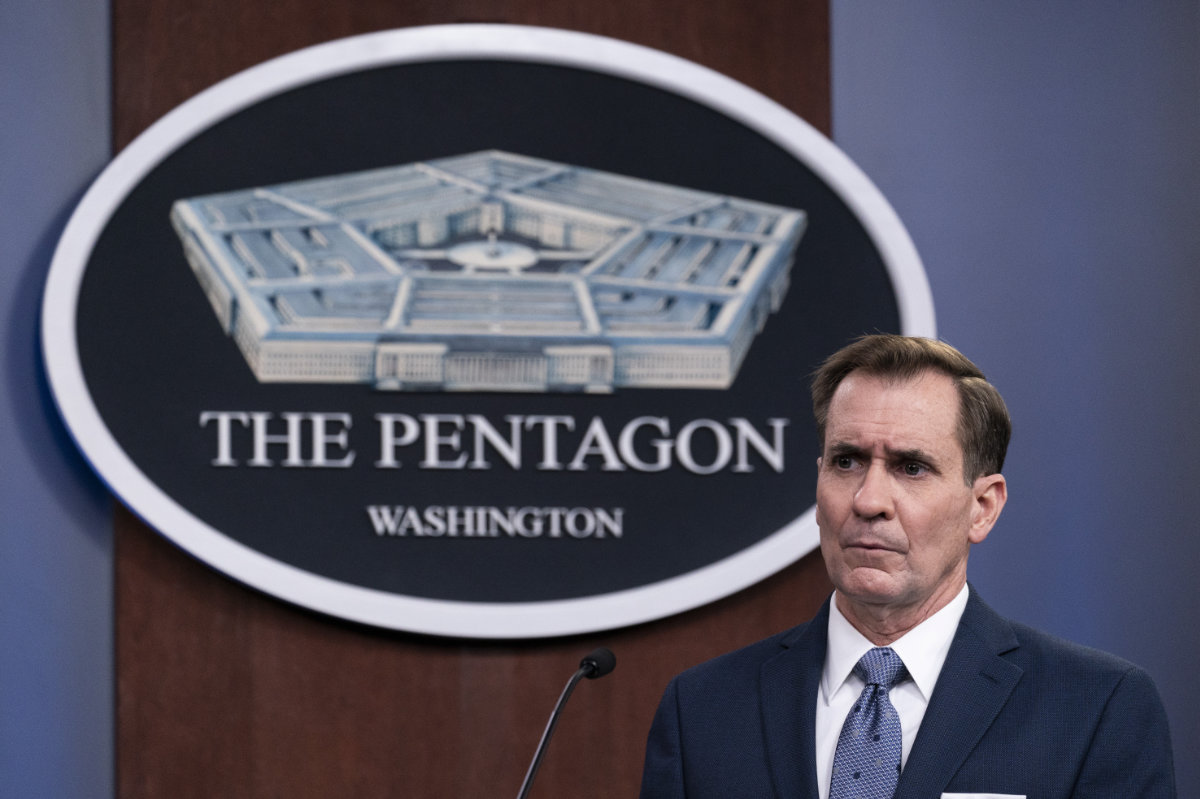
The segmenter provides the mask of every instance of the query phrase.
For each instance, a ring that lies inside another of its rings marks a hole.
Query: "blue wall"
[[[1200,325],[1200,5],[1193,2],[954,2],[861,3],[837,1],[833,3],[834,139],[880,186],[910,230],[929,273],[941,336],[974,358],[1005,395],[1016,425],[1008,462],[1009,503],[991,537],[972,554],[970,578],[997,610],[1053,632],[1120,654],[1149,668],[1169,706],[1181,796],[1200,796],[1200,685],[1188,675],[1200,660],[1200,596],[1195,575],[1200,562],[1200,534],[1188,498],[1200,494]]]
[[[0,450],[3,454],[0,481],[0,796],[24,799],[111,796],[113,783],[111,585],[112,502],[62,430],[42,376],[37,325],[43,284],[54,246],[73,204],[109,158],[109,4],[71,0],[1,0],[0,5],[0,240],[4,257],[0,261],[0,369]]]
[[[1004,392],[1017,423],[1009,464],[1010,502],[998,527],[972,558],[972,579],[997,609],[1057,633],[1119,653],[1148,667],[1171,709],[1181,796],[1200,795],[1200,767],[1182,754],[1200,751],[1200,686],[1184,677],[1200,658],[1200,637],[1192,629],[1200,601],[1191,577],[1200,561],[1200,540],[1185,499],[1200,486],[1195,410],[1200,392],[1200,333],[1190,318],[1200,302],[1200,4],[1195,2],[961,3],[953,0],[871,4],[832,0],[835,139],[881,187],[909,228],[929,270],[942,336],[974,357]],[[108,5],[67,0],[4,0],[0,7],[0,202],[3,387],[0,391],[0,446],[5,454],[0,491],[0,797],[106,797],[112,794],[111,502],[60,429],[40,374],[36,329],[41,288],[55,241],[73,202],[108,158]]]

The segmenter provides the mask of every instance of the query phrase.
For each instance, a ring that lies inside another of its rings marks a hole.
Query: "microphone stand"
[[[582,660],[579,667],[566,684],[554,708],[542,735],[516,799],[525,799],[531,787],[563,708],[578,682],[583,678],[595,679],[609,673],[615,666],[615,658],[609,649],[601,647],[591,653]]]

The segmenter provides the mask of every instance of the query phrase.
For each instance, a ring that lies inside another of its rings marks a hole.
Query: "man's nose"
[[[855,494],[853,507],[856,514],[865,519],[883,518],[890,519],[894,512],[894,506],[892,492],[892,482],[886,464],[873,460],[865,471],[862,481]]]

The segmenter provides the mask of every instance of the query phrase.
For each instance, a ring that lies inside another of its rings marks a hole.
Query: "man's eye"
[[[848,469],[852,467],[854,462],[850,456],[838,456],[834,458],[834,464],[837,469]]]
[[[923,475],[927,471],[926,467],[922,464],[914,462],[909,462],[904,464],[903,468],[905,475],[914,477]]]

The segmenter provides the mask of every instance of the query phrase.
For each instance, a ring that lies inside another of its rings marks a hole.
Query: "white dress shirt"
[[[834,757],[839,736],[847,715],[865,686],[863,680],[853,673],[854,665],[874,645],[852,626],[837,608],[836,593],[830,603],[827,651],[816,707],[816,769],[820,799],[828,799]],[[968,599],[968,590],[965,585],[951,602],[890,645],[904,663],[911,678],[892,687],[889,697],[899,716],[902,728],[902,765],[906,762]]]

